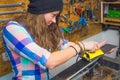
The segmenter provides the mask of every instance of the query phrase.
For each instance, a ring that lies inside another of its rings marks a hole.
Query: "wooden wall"
[[[8,58],[6,54],[5,52],[4,54],[5,51],[3,46],[2,37],[1,35],[3,34],[1,34],[4,23],[5,23],[4,20],[13,18],[20,15],[22,13],[10,14],[6,14],[7,11],[8,12],[20,10],[26,11],[27,7],[27,4],[30,2],[27,0],[0,0],[0,76],[4,75],[10,72],[11,72],[11,66],[8,60],[6,59]],[[24,4],[22,6],[14,7],[3,7],[4,5],[9,4],[22,4],[20,3]],[[3,14],[4,12],[5,14]]]
[[[73,30],[68,33],[64,32],[63,33],[65,36],[65,38],[71,41],[75,41],[74,42],[82,40],[92,36],[102,31],[102,27],[100,23],[100,4],[101,0],[72,0],[73,2],[72,4],[68,2],[71,2],[71,0],[64,0],[64,4],[62,14],[61,12],[60,20],[64,18],[62,17],[66,18],[65,22],[64,20],[59,22],[59,26],[62,28],[66,28],[75,26],[74,25],[75,20],[76,21],[80,21],[81,15],[84,11],[85,12],[85,16],[84,16],[86,19],[88,23],[88,26],[90,27],[82,26],[79,28],[77,28]],[[93,12],[93,16],[94,20],[93,21],[91,20],[90,19],[88,15],[90,14],[86,12],[88,11],[86,10],[92,10]],[[76,14],[74,9],[75,7],[79,7],[83,10],[81,10],[81,14],[80,15]],[[70,26],[69,22],[71,21],[72,22],[72,26]]]
[[[17,11],[22,10],[26,11],[28,2],[28,0],[0,0],[0,6],[1,4],[0,9],[0,13],[6,12]],[[16,13],[18,14],[7,14],[3,15],[5,14],[0,14],[0,20],[11,18],[13,18],[20,15],[20,13]],[[22,2],[23,5],[16,7],[2,7],[2,5],[9,4],[21,4]]]

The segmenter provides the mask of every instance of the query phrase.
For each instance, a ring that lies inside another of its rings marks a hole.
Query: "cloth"
[[[30,4],[28,6],[28,12],[32,13],[33,14],[42,14],[55,11],[61,11],[63,7],[63,0],[30,0]]]
[[[65,50],[63,49],[67,48],[68,43],[69,41],[64,39],[60,39],[60,41],[58,45],[58,49],[61,50]]]
[[[4,44],[6,51],[8,54],[12,68],[14,73],[13,80],[49,80],[49,72],[45,65],[46,65],[46,63],[50,55],[50,52],[47,50],[39,46],[35,43],[33,38],[25,28],[18,23],[16,22],[10,21],[12,22],[10,22],[4,27],[3,32],[3,38]]]

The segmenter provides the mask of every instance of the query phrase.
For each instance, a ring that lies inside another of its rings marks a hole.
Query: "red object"
[[[81,7],[77,7],[76,10],[77,14],[80,15],[82,11],[82,8]]]

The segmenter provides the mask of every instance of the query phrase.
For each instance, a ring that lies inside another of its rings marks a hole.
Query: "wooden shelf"
[[[117,2],[103,2],[103,4],[120,4],[120,1],[115,1]]]
[[[116,23],[106,22],[101,23],[107,25],[119,26],[120,26],[120,24],[118,23]]]
[[[106,21],[115,22],[119,22],[120,24],[120,19],[114,18],[104,18],[105,23]]]
[[[120,5],[120,1],[112,2],[103,2],[102,0],[101,5],[101,23],[103,24],[105,24],[108,25],[106,24],[111,25],[120,26],[120,19],[116,18],[108,18],[104,16],[104,11],[106,3],[108,6],[109,4],[112,5]]]

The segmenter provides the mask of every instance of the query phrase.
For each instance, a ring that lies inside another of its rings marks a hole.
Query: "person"
[[[63,7],[63,0],[30,0],[30,2],[28,6],[28,11],[19,17],[18,17],[14,20],[10,21],[5,25],[2,33],[3,37],[4,45],[7,53],[9,57],[10,62],[12,66],[12,69],[14,73],[13,80],[49,80],[49,69],[52,69],[64,63],[81,52],[85,50],[88,50],[93,51],[98,49],[105,44],[106,44],[106,41],[103,41],[100,43],[93,41],[85,42],[81,42],[81,41],[77,43],[71,42],[65,39],[64,38],[57,24],[58,24],[58,18]]]

